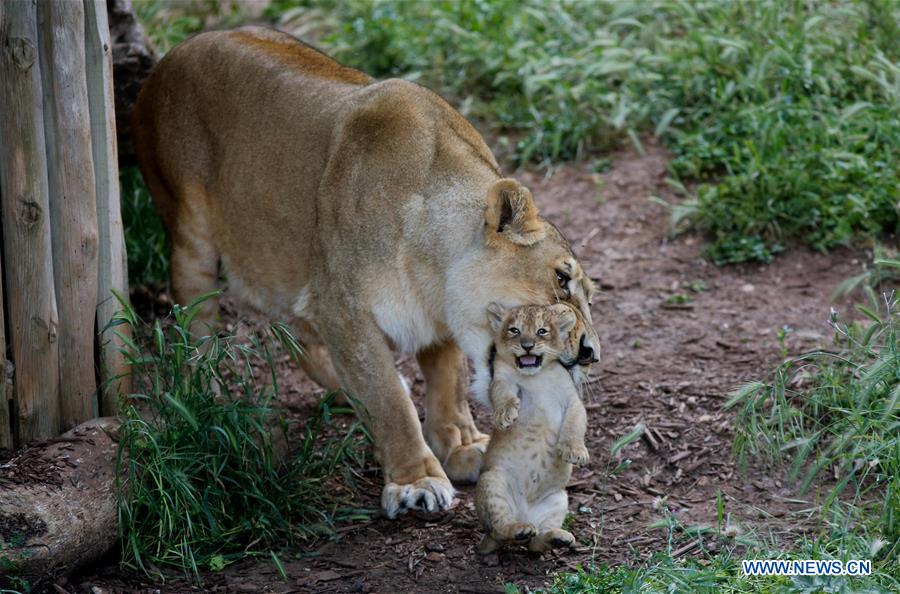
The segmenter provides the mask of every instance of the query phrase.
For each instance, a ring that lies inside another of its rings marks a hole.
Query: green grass
[[[132,287],[141,284],[164,284],[169,278],[169,250],[163,224],[156,211],[149,193],[137,167],[127,167],[120,170],[120,190],[122,215],[128,262],[129,283]]]
[[[674,212],[674,223],[690,223],[713,239],[709,253],[716,262],[767,261],[788,242],[799,241],[822,249],[898,229],[897,193],[900,186],[900,66],[900,4],[889,0],[829,2],[824,1],[686,2],[520,0],[419,2],[355,0],[316,2],[278,0],[268,11],[273,20],[291,7],[311,4],[323,15],[320,32],[304,21],[304,31],[316,37],[326,32],[321,44],[341,60],[377,76],[401,76],[420,81],[446,95],[468,115],[499,136],[494,148],[521,163],[566,160],[605,150],[626,138],[639,147],[639,133],[661,136],[674,153],[672,175],[683,182],[701,182],[688,201]]]
[[[129,343],[127,351],[138,389],[123,404],[123,423],[117,465],[118,513],[124,566],[161,577],[173,570],[196,578],[203,569],[215,570],[246,555],[269,557],[277,564],[280,550],[300,540],[330,534],[334,520],[366,516],[369,511],[353,509],[330,493],[339,478],[352,487],[354,469],[363,465],[366,434],[358,423],[337,439],[322,436],[334,410],[330,398],[321,403],[319,414],[308,420],[291,443],[298,448],[288,455],[283,446],[287,425],[274,403],[279,386],[272,362],[274,348],[296,353],[296,344],[282,325],[270,326],[267,336],[253,336],[249,344],[216,335],[194,339],[186,332],[198,308],[194,305],[173,307],[172,319],[147,326],[126,306],[116,323],[130,325],[135,336],[146,337],[147,344]]]

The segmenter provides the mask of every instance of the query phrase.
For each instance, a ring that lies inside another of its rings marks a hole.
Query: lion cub
[[[496,350],[489,396],[493,409],[493,433],[485,456],[483,470],[476,488],[476,509],[486,534],[479,546],[479,552],[488,553],[505,543],[523,543],[534,552],[573,544],[575,536],[561,528],[567,513],[568,499],[565,487],[571,475],[572,464],[586,464],[590,458],[584,443],[586,412],[570,374],[558,360],[565,352],[569,332],[576,326],[577,318],[568,305],[522,306],[508,311],[495,303],[488,310]]]

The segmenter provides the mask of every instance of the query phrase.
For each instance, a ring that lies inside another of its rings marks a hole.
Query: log
[[[59,319],[60,422],[64,431],[94,416],[96,391],[94,345],[98,282],[98,234],[96,189],[90,133],[90,119],[85,68],[85,44],[84,5],[81,1],[48,0],[38,3],[38,16],[41,29],[39,47],[43,87],[45,132],[50,199],[50,216],[55,285]]]
[[[87,85],[90,113],[92,150],[95,173],[99,240],[99,260],[97,302],[97,333],[100,344],[99,354],[101,391],[100,410],[102,415],[111,416],[116,414],[118,395],[131,393],[131,384],[127,362],[121,350],[124,346],[121,337],[107,326],[120,307],[112,291],[126,298],[128,294],[127,259],[120,205],[113,72],[110,33],[107,23],[106,3],[101,0],[84,0],[85,12],[85,44]],[[129,326],[123,325],[115,329],[121,333],[130,333]]]
[[[131,115],[139,90],[158,59],[147,34],[136,17],[130,0],[107,0],[107,12],[113,52],[113,75],[119,162],[122,166],[136,165],[131,129]]]
[[[7,321],[13,361],[16,365],[15,407],[18,429],[17,439],[21,443],[53,436],[59,432],[59,382],[57,328],[58,324],[53,271],[46,158],[41,79],[38,57],[37,16],[34,2],[0,2],[0,99],[0,191]]]
[[[89,421],[54,439],[31,446],[0,466],[0,569],[0,588],[4,587],[2,575],[27,579],[34,585],[65,575],[100,558],[114,546],[118,538],[115,490],[115,467],[119,421],[113,418],[102,418]]]

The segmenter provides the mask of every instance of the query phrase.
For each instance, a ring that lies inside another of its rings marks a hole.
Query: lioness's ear
[[[575,313],[567,306],[559,304],[554,306],[559,315],[558,324],[558,329],[561,335],[568,334],[573,329],[576,324],[577,320]]]
[[[487,309],[489,322],[492,329],[495,332],[499,331],[502,326],[506,313],[505,307],[495,302],[489,304]]]
[[[486,235],[489,242],[502,237],[516,244],[526,246],[531,245],[543,239],[545,235],[545,223],[538,219],[538,213],[531,192],[514,179],[501,179],[494,183],[488,191],[485,215]]]

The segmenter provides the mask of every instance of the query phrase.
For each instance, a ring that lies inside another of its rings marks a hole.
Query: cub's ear
[[[501,305],[495,302],[489,304],[487,309],[489,322],[492,329],[495,332],[499,331],[502,326],[506,313],[506,309]]]
[[[575,326],[577,322],[577,318],[575,312],[570,307],[560,304],[552,306],[559,316],[557,324],[558,329],[561,335],[568,334]]]
[[[530,191],[514,179],[501,179],[494,183],[488,191],[485,213],[486,237],[489,244],[504,239],[518,245],[529,246],[543,239],[546,232],[545,223],[538,219],[538,212]]]

